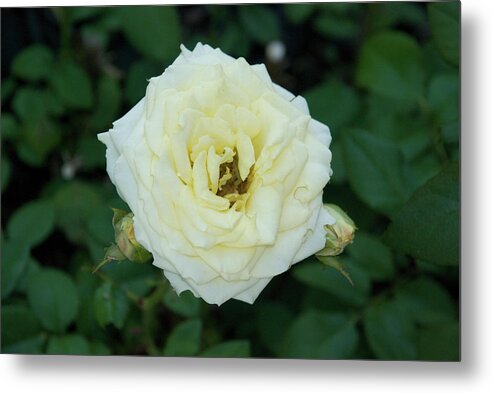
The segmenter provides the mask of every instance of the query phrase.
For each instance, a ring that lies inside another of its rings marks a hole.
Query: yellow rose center
[[[248,201],[257,187],[255,177],[256,170],[255,166],[259,147],[256,138],[260,132],[261,127],[255,115],[244,107],[236,108],[228,103],[219,107],[212,116],[207,116],[197,110],[187,113],[189,134],[185,137],[178,133],[172,135],[176,142],[172,152],[175,156],[177,173],[183,182],[193,187],[194,194],[206,205],[220,211],[231,209],[242,211],[247,208]],[[189,159],[185,160],[178,153],[181,140],[185,141]],[[186,160],[191,168],[191,173],[186,170]]]
[[[220,165],[219,179],[219,185],[217,195],[228,199],[232,202],[237,200],[236,195],[241,195],[247,192],[249,185],[249,180],[250,176],[243,180],[241,178],[238,165],[238,155],[236,151],[232,162],[225,162]]]

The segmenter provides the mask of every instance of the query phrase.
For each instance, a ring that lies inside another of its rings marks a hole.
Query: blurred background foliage
[[[325,358],[330,359],[354,359],[459,360],[459,3],[418,3],[390,2],[227,6],[209,5],[150,7],[94,7],[2,9],[1,125],[2,255],[2,352],[59,354]],[[353,287],[339,272],[311,258],[272,280],[253,306],[233,300],[220,307],[207,305],[187,292],[178,297],[153,265],[110,264],[94,275],[92,271],[113,238],[110,207],[126,208],[105,173],[105,151],[95,134],[106,130],[145,94],[146,78],[162,73],[178,54],[180,42],[191,48],[200,40],[235,56],[243,56],[251,63],[265,62],[275,82],[307,98],[313,117],[331,126],[334,176],[325,190],[325,201],[339,204],[359,225],[355,241],[339,259],[354,281]]]

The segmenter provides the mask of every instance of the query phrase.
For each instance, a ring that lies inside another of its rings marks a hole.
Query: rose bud
[[[324,249],[316,253],[316,256],[335,256],[342,253],[347,245],[353,242],[355,232],[357,228],[351,218],[339,207],[333,204],[324,204],[324,209],[337,221],[331,225],[325,225],[326,235],[326,243]]]
[[[113,221],[113,225],[115,233],[115,238],[116,244],[123,255],[129,260],[133,262],[142,263],[148,262],[152,258],[152,254],[151,254],[141,246],[135,238],[133,223],[133,213],[126,213],[117,209],[113,209],[114,213]]]

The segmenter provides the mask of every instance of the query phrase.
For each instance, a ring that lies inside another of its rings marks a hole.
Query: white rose
[[[145,97],[107,132],[97,135],[107,147],[107,171],[119,194],[127,203],[134,214],[135,237],[153,256],[155,265],[163,269],[164,274],[178,293],[187,290],[209,303],[219,305],[232,298],[252,303],[273,277],[288,270],[291,266],[325,247],[325,226],[336,222],[322,206],[322,192],[331,175],[330,133],[328,127],[310,117],[305,99],[294,95],[272,82],[264,65],[249,65],[244,58],[235,59],[207,45],[198,44],[192,52],[181,46],[182,53],[161,76],[150,79]]]

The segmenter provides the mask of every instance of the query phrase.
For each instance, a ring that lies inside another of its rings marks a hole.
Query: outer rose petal
[[[271,279],[272,278],[255,279],[244,281],[231,282],[219,278],[204,284],[197,284],[192,281],[185,281],[178,275],[165,271],[163,272],[178,294],[186,290],[190,290],[196,297],[200,297],[208,303],[220,305],[232,298],[244,301],[252,304]]]
[[[198,44],[192,52],[182,46],[182,53],[163,74],[150,80],[145,97],[107,132],[98,135],[99,140],[107,146],[107,170],[120,195],[128,204],[134,214],[135,239],[153,254],[154,264],[159,267],[178,293],[188,290],[210,303],[219,305],[232,298],[252,303],[273,277],[287,270],[294,264],[322,249],[326,243],[324,225],[334,224],[334,220],[322,207],[322,191],[331,176],[330,132],[328,127],[310,118],[306,100],[273,83],[264,64],[250,66],[243,58],[235,59],[207,45]],[[225,173],[221,163],[231,163],[235,154],[239,154],[238,167],[241,182],[248,183],[245,191],[237,192],[241,205],[229,196],[219,194],[219,186]],[[223,156],[225,148],[229,149],[229,156]]]

